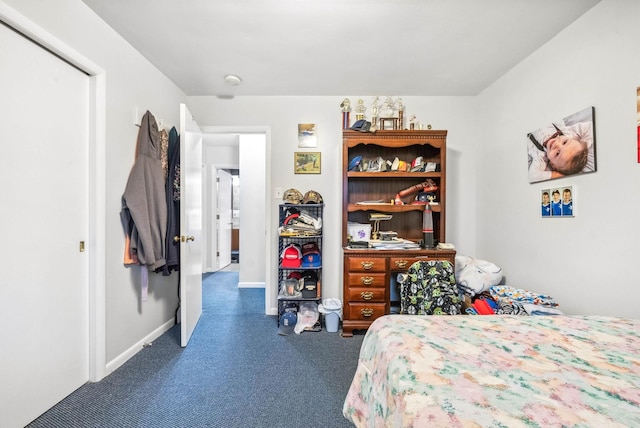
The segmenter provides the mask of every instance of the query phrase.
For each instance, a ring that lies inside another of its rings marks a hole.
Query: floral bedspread
[[[368,330],[361,349],[358,367],[343,407],[343,415],[359,427],[640,427],[640,320],[590,316],[443,316],[387,315],[374,321]]]

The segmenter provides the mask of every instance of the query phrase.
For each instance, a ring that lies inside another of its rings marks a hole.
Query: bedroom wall
[[[303,192],[313,189],[321,193],[325,202],[324,221],[323,296],[342,298],[341,205],[342,151],[340,103],[346,95],[354,103],[361,97],[367,105],[371,105],[372,95],[360,96],[347,94],[334,97],[238,97],[232,99],[221,99],[214,97],[188,97],[188,105],[202,127],[215,126],[233,127],[262,126],[271,128],[271,162],[266,169],[271,181],[270,193],[267,197],[267,203],[273,219],[277,219],[277,208],[282,199],[275,199],[273,191],[277,186],[283,189],[296,188]],[[402,98],[406,109],[406,118],[415,113],[420,122],[432,124],[433,129],[448,129],[447,172],[447,239],[455,244],[460,252],[471,255],[475,249],[475,201],[476,111],[475,97],[406,97]],[[321,175],[293,174],[293,155],[295,151],[321,151]],[[297,123],[317,123],[318,149],[302,149],[297,147]],[[266,287],[275,297],[277,270],[277,237],[274,233],[270,248],[274,249]],[[242,168],[242,175],[252,172]],[[383,98],[385,94],[374,94]]]
[[[640,177],[636,146],[636,87],[640,85],[640,27],[637,22],[640,12],[640,2],[633,0],[604,0],[478,96],[478,142],[484,148],[477,151],[477,256],[493,261],[504,269],[507,284],[549,294],[555,298],[566,313],[640,317],[638,306],[640,275],[636,269],[640,252],[640,224],[637,219],[640,208],[637,187]],[[527,178],[526,134],[556,119],[564,117],[590,106],[595,106],[597,172],[529,185]],[[573,185],[575,196],[575,218],[542,219],[540,215],[540,189]]]
[[[58,0],[54,2],[41,0],[5,0],[7,5],[26,17],[106,71],[106,240],[106,360],[110,370],[116,367],[141,348],[141,344],[168,322],[172,322],[177,303],[177,276],[164,277],[154,274],[150,275],[149,296],[147,302],[141,302],[138,271],[123,266],[124,238],[119,216],[122,196],[134,158],[134,152],[138,128],[133,124],[134,110],[138,106],[141,116],[148,109],[169,128],[178,124],[179,102],[185,102],[185,94],[163,75],[79,0]],[[59,162],[65,162],[62,153]]]

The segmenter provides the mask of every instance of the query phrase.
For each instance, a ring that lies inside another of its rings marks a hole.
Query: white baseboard
[[[238,284],[238,288],[265,288],[265,283],[263,282],[239,282]]]
[[[142,350],[145,345],[151,343],[175,325],[175,320],[171,319],[152,332],[111,361],[106,364],[106,374],[107,376],[112,373],[140,351]]]

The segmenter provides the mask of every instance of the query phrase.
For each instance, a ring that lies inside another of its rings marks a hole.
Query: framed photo
[[[317,147],[317,142],[316,125],[314,124],[306,123],[304,124],[298,124],[298,147],[305,148],[313,148]]]
[[[545,126],[527,134],[528,146],[528,178],[531,183],[596,171],[595,131],[594,112],[594,107],[589,107],[564,118],[552,121]]]
[[[541,216],[544,218],[575,217],[574,202],[574,193],[572,185],[563,187],[543,189],[541,192]]]
[[[294,152],[294,174],[321,174],[321,152]]]

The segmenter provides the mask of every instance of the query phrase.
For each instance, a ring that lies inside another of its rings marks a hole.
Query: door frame
[[[265,231],[265,270],[264,274],[265,282],[265,315],[277,315],[277,302],[275,289],[277,291],[277,279],[273,278],[271,274],[272,270],[273,250],[274,245],[272,242],[273,233],[272,215],[271,171],[271,131],[270,127],[262,126],[211,126],[201,125],[200,127],[203,134],[236,134],[240,135],[253,134],[260,134],[265,136],[265,175],[264,179],[265,209],[266,214],[264,219]],[[240,263],[240,271],[239,275],[241,283],[243,276],[243,263]],[[245,262],[245,269],[251,268]]]
[[[4,3],[0,1],[0,21],[16,31],[88,75],[90,80],[89,121],[89,137],[87,142],[89,157],[88,173],[89,179],[89,231],[88,242],[89,300],[88,304],[89,314],[89,381],[96,382],[106,377],[106,272],[106,127],[106,72],[94,63]]]

